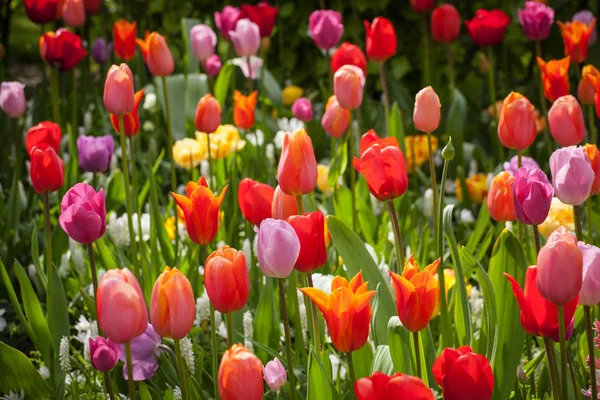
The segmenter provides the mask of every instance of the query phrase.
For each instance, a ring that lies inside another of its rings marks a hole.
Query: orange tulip
[[[263,397],[263,367],[261,361],[251,352],[241,344],[234,344],[231,348],[225,351],[220,363],[218,375],[218,383],[219,397],[223,400],[236,400],[240,399],[251,400],[261,400]]]
[[[153,76],[158,76],[163,77],[172,74],[174,70],[174,60],[164,37],[157,32],[153,32],[146,37],[143,45],[146,49],[146,56],[144,57],[148,68],[150,72]],[[140,44],[143,54],[144,50]]]
[[[339,104],[335,95],[329,98],[325,108],[325,112],[321,120],[321,123],[325,131],[333,138],[337,138],[343,135],[346,131],[350,122],[350,111],[342,108]]]
[[[331,284],[331,294],[329,295],[319,289],[307,287],[299,289],[319,308],[326,322],[334,347],[340,352],[350,352],[362,348],[368,337],[372,310],[369,302],[376,292],[368,289],[368,283],[363,281],[361,271],[349,282],[341,276],[334,277]]]
[[[312,192],[316,186],[318,175],[318,169],[311,138],[304,128],[291,133],[287,132],[285,136],[277,173],[277,179],[282,191],[289,195],[295,196]]]
[[[583,146],[584,152],[590,161],[592,168],[594,172],[594,179],[590,195],[592,196],[596,195],[600,193],[600,151],[596,144],[587,144]]]
[[[512,221],[516,220],[516,216],[513,197],[513,189],[512,185],[514,181],[513,175],[507,171],[503,171],[494,177],[490,185],[489,192],[487,198],[487,204],[490,215],[495,221],[500,222]]]
[[[197,183],[190,181],[186,187],[186,196],[171,192],[171,193],[177,204],[182,210],[185,216],[186,229],[191,240],[195,243],[202,245],[206,245],[213,241],[218,231],[219,217],[219,210],[228,186],[227,184],[217,198],[208,186],[204,177],[201,177]]]
[[[498,125],[498,136],[502,144],[507,148],[519,150],[524,150],[530,146],[534,142],[537,135],[536,126],[535,108],[526,97],[517,92],[511,92],[504,100],[502,109]]]
[[[579,83],[577,91],[577,95],[581,103],[586,104],[594,104],[594,99],[596,92],[596,85],[600,84],[600,71],[590,64],[583,67],[582,72],[582,77]]]
[[[589,25],[589,26],[585,23],[577,21],[564,23],[559,21],[557,22],[560,27],[563,38],[565,51],[565,55],[570,57],[575,63],[580,63],[584,62],[587,56],[589,39],[594,29],[596,20],[594,18]]]
[[[136,40],[137,22],[135,21],[131,23],[121,18],[120,20],[115,22],[113,26],[113,41],[115,54],[120,58],[127,61],[133,58],[135,54]]]
[[[403,325],[412,332],[419,332],[425,328],[434,314],[440,294],[439,282],[434,276],[440,263],[440,259],[433,262],[421,272],[412,255],[405,263],[402,276],[390,271],[390,273],[396,297],[396,304],[398,315]]]
[[[288,217],[298,214],[297,205],[295,197],[286,194],[281,190],[280,186],[277,186],[274,192],[271,209],[272,218],[276,219],[280,219],[287,220]]]
[[[124,128],[124,132],[126,136],[135,136],[139,132],[140,128],[139,110],[139,106],[144,95],[144,89],[136,92],[134,96],[134,106],[133,111],[127,113],[123,115]],[[120,132],[118,115],[110,114],[111,123],[116,132]]]
[[[190,282],[177,268],[173,268],[165,267],[164,271],[157,279],[152,292],[150,311],[150,317],[152,325],[158,334],[163,337],[179,339],[184,338],[190,330],[193,324],[196,314],[195,299]]]
[[[195,124],[198,131],[209,134],[216,131],[221,122],[221,107],[218,101],[209,93],[201,98],[198,103],[195,114]]]
[[[487,178],[486,174],[480,173],[472,176],[466,179],[466,183],[468,194],[472,201],[477,204],[482,204],[485,197],[487,193]],[[456,185],[456,196],[458,200],[462,202],[463,198],[462,187],[458,179],[455,181]]]
[[[241,310],[245,305],[248,299],[250,283],[246,260],[243,252],[234,249],[228,246],[224,246],[213,252],[206,260],[204,276],[204,282],[208,297],[216,310],[222,313],[228,313],[234,311]]]
[[[247,96],[243,95],[241,92],[236,90],[233,97],[234,101],[234,122],[237,127],[241,129],[250,129],[254,124],[254,111],[257,104],[258,91],[254,91]]]
[[[543,85],[544,85],[544,96],[551,102],[553,102],[560,97],[569,94],[569,80],[568,73],[570,65],[570,56],[559,60],[553,60],[546,62],[538,56],[537,58],[538,66],[541,72]]]
[[[147,63],[147,60],[149,48],[149,43],[150,33],[146,30],[145,33],[144,39],[137,38],[136,37],[135,42],[140,50],[145,63]]]

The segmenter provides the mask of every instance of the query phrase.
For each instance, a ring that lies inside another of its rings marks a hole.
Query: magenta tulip
[[[521,167],[515,175],[515,179],[513,183],[513,197],[516,215],[520,222],[531,225],[539,225],[545,220],[549,212],[554,191],[544,172],[537,168],[534,168],[529,170],[525,167]]]
[[[208,26],[203,24],[199,24],[193,26],[190,30],[190,39],[192,50],[194,55],[199,61],[203,62],[213,55],[215,52],[215,48],[217,41],[217,37],[214,31]]]
[[[309,18],[309,28],[313,41],[317,47],[326,50],[330,49],[336,46],[341,38],[344,30],[341,13],[333,10],[317,10],[312,12]]]
[[[61,214],[59,218],[60,225],[70,238],[81,244],[89,244],[102,237],[106,229],[106,218],[105,195],[102,188],[98,193],[89,185],[85,183],[78,183],[66,192],[61,202]]]
[[[0,86],[0,107],[9,117],[14,118],[20,117],[25,112],[26,106],[26,101],[24,91],[24,87],[25,85],[19,82],[2,82]]]
[[[214,18],[215,24],[224,38],[228,40],[230,39],[230,31],[236,30],[235,29],[238,21],[240,17],[241,11],[240,9],[235,7],[229,6],[225,6],[221,12],[214,12]]]
[[[310,100],[304,97],[296,99],[293,104],[291,110],[295,117],[300,120],[304,122],[308,122],[308,121],[312,120],[313,116],[312,104],[311,104]]]
[[[97,370],[103,372],[110,371],[117,363],[121,354],[121,350],[120,345],[108,339],[99,336],[95,339],[89,338],[90,355],[92,366]]]
[[[221,60],[217,54],[213,54],[213,55],[206,59],[203,63],[203,67],[207,75],[211,77],[211,78],[215,78],[221,70],[222,64]]]
[[[543,40],[547,38],[549,34],[554,21],[554,10],[551,8],[539,2],[531,1],[525,1],[525,9],[518,9],[518,18],[526,37],[530,40]]]

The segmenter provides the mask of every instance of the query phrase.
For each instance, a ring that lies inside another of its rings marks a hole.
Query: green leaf
[[[0,371],[3,371],[0,375],[0,392],[7,394],[11,391],[19,392],[23,389],[30,398],[37,399],[48,399],[53,397],[51,389],[28,358],[24,354],[17,350],[0,341]]]
[[[140,398],[143,400],[152,400],[152,398],[148,389],[144,382],[139,382],[138,385],[139,392],[140,394]]]
[[[333,188],[337,186],[338,180],[341,174],[342,176],[346,170],[348,161],[348,157],[347,140],[341,138],[340,144],[337,148],[333,159],[330,166],[328,177],[328,185]],[[345,138],[348,136],[344,136]]]
[[[126,196],[123,172],[119,169],[112,171],[105,184],[106,188],[106,210],[114,210],[121,207],[125,204]]]
[[[310,350],[309,360],[307,374],[307,400],[339,399],[339,394],[335,390],[327,375],[326,375],[323,367],[313,349]]]
[[[217,77],[214,88],[214,96],[219,102],[222,108],[224,108],[227,97],[228,97],[229,87],[236,67],[229,62],[222,66],[222,67]]]
[[[376,372],[381,372],[387,375],[394,375],[395,371],[389,346],[387,345],[381,345],[376,348],[375,355],[371,367],[370,376]]]
[[[352,226],[352,212],[353,212],[351,204],[351,190],[345,186],[341,185],[336,188],[333,198],[334,212],[336,217],[340,219],[342,222],[348,226]]]
[[[463,148],[464,138],[464,133],[466,129],[467,113],[468,108],[466,100],[463,94],[458,89],[454,88],[452,90],[452,101],[449,108],[445,125],[446,134],[452,137],[456,153],[453,165],[458,166],[465,166],[465,161]]]
[[[162,222],[162,217],[160,213],[160,208],[158,203],[157,184],[153,173],[148,173],[147,177],[150,181],[150,204],[151,212],[157,222],[156,227],[158,240],[160,245],[161,253],[166,264],[172,266],[175,262],[175,254],[173,246],[169,238],[163,223]],[[155,267],[156,260],[152,260],[154,265],[153,270],[155,274],[157,271]]]
[[[396,137],[398,141],[400,147],[404,154],[406,152],[405,147],[405,129],[404,124],[402,118],[402,114],[400,110],[397,102],[394,102],[391,110],[390,121],[390,136]]]
[[[475,223],[475,227],[473,231],[469,236],[467,241],[466,246],[470,253],[475,253],[475,251],[479,249],[479,245],[484,237],[486,235],[491,231],[493,232],[491,221],[490,215],[487,206],[487,202],[484,201],[479,211],[479,214]],[[484,251],[488,249],[486,248]]]
[[[41,265],[39,253],[38,239],[36,225],[34,222],[32,232],[31,249],[31,253],[34,266],[43,286],[44,293],[45,295],[45,289],[47,285],[47,278],[44,270]]]
[[[263,82],[267,97],[277,106],[281,106],[283,102],[282,95],[282,91],[281,87],[277,81],[269,70],[265,68],[263,68],[260,74],[264,74],[264,82]]]
[[[209,92],[208,83],[208,77],[204,74],[195,73],[191,73],[186,76],[186,119],[190,121],[194,121],[196,107],[199,100],[203,96]]]
[[[396,316],[390,318],[388,325],[388,337],[389,347],[394,367],[396,372],[409,373],[410,371],[411,360],[410,341],[410,333],[407,329],[403,327],[398,317]]]
[[[373,355],[371,347],[368,343],[360,349],[352,353],[353,363],[355,371],[355,376],[357,380],[364,377],[370,376],[371,365],[373,360]]]
[[[190,35],[190,31],[193,26],[202,23],[201,19],[193,18],[181,18],[181,26],[182,36],[185,48],[186,73],[189,74],[196,71],[199,65],[199,62],[194,55],[191,44]]]
[[[256,312],[254,322],[254,339],[259,342],[266,344],[270,343],[275,330],[279,334],[279,325],[276,320],[275,315],[277,314],[275,297],[276,293],[273,287],[274,279],[267,277],[256,308]],[[263,351],[259,349],[255,353],[261,360],[265,364],[268,359],[267,354]]]
[[[167,117],[167,111],[165,99],[165,93],[163,89],[163,82],[166,82],[167,94],[169,105],[171,125],[173,136],[173,140],[179,140],[187,136],[185,128],[186,124],[186,83],[184,74],[175,74],[165,77],[155,77],[154,81],[156,89],[156,95],[163,111],[163,115],[166,125]]]
[[[0,258],[0,275],[8,293],[8,296],[12,304],[16,314],[20,322],[30,338],[33,341],[35,337],[35,334],[32,329],[24,314],[13,286],[4,264]]]
[[[49,278],[48,299],[46,320],[47,320],[52,339],[52,345],[55,352],[59,348],[62,337],[69,337],[70,324],[69,321],[67,301],[62,283],[54,265],[52,265],[51,274]],[[58,357],[55,357],[54,364],[54,378],[55,388],[58,393],[61,393],[64,382],[65,375],[60,368],[60,363]]]

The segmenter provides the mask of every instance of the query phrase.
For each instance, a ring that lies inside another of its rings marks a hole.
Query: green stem
[[[249,93],[251,93],[253,88],[252,75],[251,57],[249,55],[247,58],[248,69],[248,73],[247,84]]]
[[[552,393],[554,400],[561,400],[561,395],[558,382],[558,374],[553,345],[550,338],[544,338],[544,342],[550,375]]]
[[[591,104],[587,106],[588,110],[589,129],[590,135],[590,139],[589,143],[596,144],[596,136],[595,119],[595,115],[594,106],[595,105]]]
[[[586,204],[588,224],[588,242],[589,244],[593,244],[593,203],[592,196],[590,196],[587,201]]]
[[[356,179],[355,168],[349,168],[351,188],[351,196],[352,218],[352,228],[355,233],[357,232],[356,205],[356,195],[355,191]],[[349,160],[353,160],[355,153],[355,139],[353,133],[352,114],[356,114],[351,112],[350,124],[348,130],[348,136],[349,134],[348,143],[349,141],[348,148],[349,155],[348,158]]]
[[[333,94],[333,72],[331,66],[331,58],[329,53],[329,49],[325,51],[325,52],[327,63],[328,74],[329,94]]]
[[[352,385],[354,385],[354,383],[356,380],[355,372],[353,362],[352,352],[351,351],[347,353],[348,362],[348,366],[349,374]]]
[[[54,122],[61,126],[61,118],[59,104],[60,97],[59,86],[59,80],[58,71],[54,68],[50,67],[50,81],[51,87],[52,109],[52,113]]]
[[[311,301],[312,322],[313,326],[313,332],[314,338],[313,336],[316,351],[318,356],[321,354],[320,335],[320,331],[319,326],[317,310],[315,303]],[[309,287],[314,288],[313,280],[312,275],[309,271],[306,275]]]
[[[428,159],[430,172],[431,186],[433,193],[433,205],[434,203],[433,211],[433,215],[434,233],[435,237],[438,237],[439,228],[438,217],[438,211],[435,206],[438,204],[438,193],[436,177],[435,169],[433,152],[432,143],[432,136],[430,132],[427,132],[427,140],[429,156]]]
[[[593,333],[592,327],[591,306],[584,306],[584,312],[586,323],[586,331],[588,347],[589,357],[590,357],[589,361],[590,377],[591,385],[592,399],[598,399],[598,393],[596,379],[595,356],[594,334]]]
[[[214,388],[214,395],[215,399],[219,399],[218,392],[218,348],[216,332],[215,319],[215,310],[211,302],[210,307],[210,323],[211,329],[212,361],[212,372]]]
[[[43,193],[44,210],[45,224],[45,247],[46,253],[45,257],[46,265],[47,270],[46,273],[48,280],[48,298],[50,298],[50,282],[52,282],[52,245],[51,228],[50,213],[49,194],[47,191]]]
[[[296,196],[297,215],[302,215],[304,212],[304,210],[302,196],[301,194],[297,195]]]
[[[580,241],[584,240],[583,239],[582,224],[581,216],[581,212],[579,206],[575,205],[571,206],[573,207],[574,215],[577,240]]]
[[[390,102],[389,91],[387,83],[386,74],[385,69],[384,62],[380,62],[378,65],[378,69],[379,73],[380,83],[382,87],[383,95],[383,100],[385,113],[386,133],[388,136],[390,133]]]
[[[138,188],[137,171],[135,151],[135,136],[128,138],[131,154],[131,168],[133,193],[135,194],[133,197],[133,205],[135,210],[137,214],[137,219],[138,237],[140,246],[143,252],[142,226],[141,209],[138,199],[138,195],[139,193]]]
[[[124,122],[123,115],[118,115],[119,125],[120,141],[122,153],[122,171],[124,178],[125,184],[126,204],[128,225],[133,264],[136,276],[141,279],[141,277],[137,255],[137,246],[133,224],[132,217],[133,209],[129,176],[129,168],[127,156],[127,147],[124,129]]]
[[[130,400],[135,400],[136,393],[135,392],[135,382],[133,376],[133,367],[132,362],[131,347],[130,342],[126,342],[125,345],[127,368],[129,388],[129,396]]]
[[[105,384],[109,397],[110,400],[115,400],[115,396],[114,392],[111,378],[110,371],[107,371],[103,373],[104,376]]]
[[[288,370],[288,377],[290,384],[290,398],[293,400],[295,399],[295,378],[293,366],[292,350],[289,319],[287,309],[285,295],[285,290],[284,281],[283,277],[278,279],[279,287],[280,305],[282,314],[285,336],[286,354],[287,358]]]
[[[418,378],[422,378],[422,372],[421,359],[419,343],[419,332],[417,331],[413,333],[413,342],[415,350],[416,364],[416,375]]]
[[[441,341],[444,348],[453,346],[452,345],[453,332],[448,317],[447,302],[445,286],[444,263],[444,243],[442,235],[443,214],[444,202],[444,189],[450,160],[445,160],[444,163],[439,194],[439,204],[433,204],[433,208],[437,207],[438,223],[438,230],[436,238],[437,250],[438,256],[440,260],[440,264],[438,268],[438,273],[440,288],[440,307],[441,329]]]
[[[90,263],[90,267],[92,276],[92,281],[94,292],[94,298],[97,294],[98,287],[98,283],[96,269],[96,265],[94,256],[93,245],[92,243],[91,243],[87,245],[88,251],[88,255]],[[97,308],[96,311],[96,315],[98,315],[97,312]]]
[[[539,85],[539,98],[541,110],[545,123],[545,129],[544,127],[546,145],[548,153],[548,157],[552,152],[552,138],[548,127],[547,120],[547,107],[546,100],[544,92],[544,84],[542,79],[541,72],[538,67],[539,79],[538,81]],[[542,58],[541,41],[536,41],[536,56]]]
[[[233,344],[233,327],[232,316],[231,311],[230,313],[226,313],[227,329],[228,346],[231,347]]]
[[[568,399],[567,395],[568,385],[567,349],[567,345],[565,337],[564,312],[564,306],[560,305],[561,306],[557,306],[558,310],[559,328],[560,347],[561,359],[561,370],[562,374],[561,379],[562,399]]]
[[[518,222],[518,227],[519,241],[521,242],[522,246],[525,246],[524,239],[524,232],[523,228],[524,228],[523,224],[520,222]],[[517,154],[518,166],[519,170],[522,166],[522,150],[517,150]]]
[[[181,352],[180,339],[174,339],[174,344],[176,356],[178,373],[181,387],[182,395],[182,400],[188,400],[189,398],[187,383],[187,378],[188,372],[186,366],[186,364]]]
[[[393,200],[387,200],[386,203],[394,232],[397,262],[397,268],[395,272],[399,274],[401,273],[404,265],[404,261],[405,257],[402,236],[401,232],[397,213],[394,205]]]
[[[168,138],[167,136],[168,141],[167,152],[169,155],[171,163],[170,162],[171,182],[171,191],[176,193],[177,184],[176,179],[175,162],[173,156],[173,136],[171,122],[171,117],[167,86],[166,77],[162,75],[162,79],[163,95],[165,104],[166,114],[166,119]],[[179,239],[179,235],[175,235],[175,259],[179,258],[178,257]],[[174,210],[175,222],[175,226],[178,227],[178,218],[177,207],[175,204]]]
[[[536,254],[539,254],[541,247],[539,232],[538,227],[537,225],[532,225],[534,236],[536,248]]]
[[[455,81],[454,60],[452,51],[451,44],[446,44],[446,53],[448,65],[448,75],[450,83],[450,87],[453,88],[456,86]]]

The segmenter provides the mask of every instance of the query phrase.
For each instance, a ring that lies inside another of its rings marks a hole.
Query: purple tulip
[[[103,372],[110,371],[117,363],[121,354],[121,349],[120,345],[108,339],[99,336],[95,339],[89,338],[90,355],[92,366],[97,370]]]
[[[313,116],[312,104],[311,104],[310,100],[304,97],[296,99],[293,104],[291,110],[295,117],[300,120],[304,122],[308,122],[308,121],[312,120]]]
[[[258,235],[257,246],[257,255],[260,267],[264,274],[270,277],[280,278],[284,278],[289,276],[293,269],[300,252],[300,241],[295,231],[289,223],[283,220],[268,218],[261,222],[260,227],[255,227],[255,231]]]
[[[130,341],[133,372],[133,380],[138,381],[149,379],[154,375],[158,367],[158,363],[157,359],[160,354],[159,346],[162,342],[162,338],[155,331],[151,324],[148,325],[144,333]],[[128,380],[127,363],[124,345],[121,345],[121,354],[120,359],[125,362],[123,369],[123,377]]]
[[[531,40],[543,40],[547,38],[550,32],[554,18],[554,11],[552,8],[540,3],[532,1],[525,1],[525,9],[518,9],[518,17],[524,33],[527,38]]]
[[[547,177],[543,171],[537,168],[527,170],[524,166],[517,171],[513,185],[513,196],[515,212],[520,222],[531,225],[539,225],[545,220],[549,212],[554,191]]]
[[[556,195],[563,203],[577,206],[583,203],[590,196],[591,190],[595,175],[589,159],[581,147],[569,146],[557,150],[550,156],[550,166],[553,184]]]
[[[272,360],[268,362],[265,366],[263,370],[263,374],[265,381],[271,390],[278,390],[283,387],[287,379],[287,374],[285,369],[283,365],[277,357]]]
[[[108,135],[97,137],[81,135],[77,138],[78,159],[79,165],[82,170],[95,173],[100,172],[104,172],[108,170],[114,150],[114,141],[112,136]]]
[[[594,306],[600,303],[600,248],[583,242],[579,240],[578,246],[582,253],[583,259],[583,277],[582,286],[579,295],[579,304],[586,306]]]
[[[503,166],[504,170],[510,172],[514,177],[519,169],[518,164],[518,156],[514,155],[509,162],[504,162]],[[539,164],[531,157],[523,156],[522,159],[522,167],[526,168],[528,171],[536,168],[540,168]]]
[[[260,35],[260,30],[257,24],[246,18],[238,21],[234,30],[229,31],[230,37],[234,45],[237,54],[241,57],[249,57],[255,54],[259,49],[261,40]]]
[[[203,62],[214,54],[217,41],[217,37],[214,31],[208,26],[203,24],[199,24],[192,27],[190,31],[190,37],[191,45],[194,55],[199,61]]]
[[[10,82],[2,82],[0,86],[0,107],[10,118],[18,118],[25,112],[26,106],[26,101],[24,91],[24,84],[14,81]]]
[[[61,213],[59,217],[59,223],[68,236],[75,241],[81,244],[90,244],[101,237],[104,233],[106,229],[106,218],[105,195],[102,188],[98,193],[89,185],[85,183],[78,183],[68,190],[61,201]]]
[[[108,43],[108,50],[106,47],[106,42],[104,38],[98,38],[94,43],[91,50],[92,57],[96,63],[103,64],[107,61],[107,54],[111,54],[113,50],[113,46],[112,42]]]
[[[572,18],[573,22],[577,21],[582,22],[589,26],[594,18],[594,14],[588,10],[583,10],[574,14]],[[593,29],[592,35],[591,33],[588,44],[591,45],[595,43],[597,38],[597,23]]]
[[[309,29],[313,40],[316,46],[325,50],[335,47],[341,38],[344,30],[341,13],[331,10],[317,10],[312,12],[309,18]]]
[[[240,17],[241,10],[238,8],[230,6],[225,6],[220,14],[218,11],[214,13],[214,18],[215,24],[224,38],[228,40],[230,39],[230,33],[228,32],[235,30],[238,21]]]

